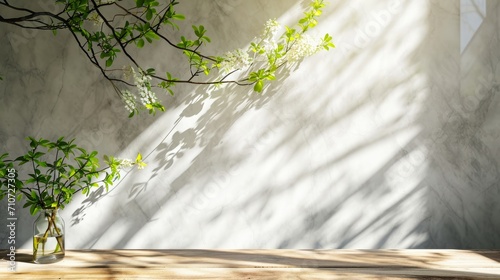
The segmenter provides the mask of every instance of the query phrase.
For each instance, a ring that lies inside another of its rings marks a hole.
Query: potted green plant
[[[19,201],[25,198],[24,209],[29,207],[31,215],[40,214],[34,223],[33,244],[33,260],[37,263],[50,263],[61,259],[65,256],[64,233],[64,222],[58,214],[58,210],[63,208],[69,203],[77,193],[88,194],[95,188],[103,187],[107,190],[114,182],[120,178],[120,169],[136,165],[140,170],[145,166],[140,153],[134,161],[107,156],[103,157],[105,163],[102,167],[97,157],[98,151],[87,152],[84,148],[75,145],[73,140],[67,141],[62,137],[53,142],[42,138],[37,140],[29,136],[29,148],[26,154],[10,159],[8,153],[2,154],[0,158],[0,199],[8,197],[10,205],[15,198]],[[27,175],[23,177],[16,172],[24,165],[29,165],[29,170]]]

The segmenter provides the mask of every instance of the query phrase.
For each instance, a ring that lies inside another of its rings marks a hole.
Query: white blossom
[[[290,49],[287,53],[285,59],[289,62],[295,62],[312,55],[318,52],[321,48],[321,42],[318,38],[314,38],[310,36],[306,35],[302,35],[294,41]]]
[[[142,104],[145,105],[151,104],[157,102],[157,98],[155,93],[154,92],[150,90],[152,77],[146,74],[140,70],[138,75],[132,67],[132,73],[134,77],[134,81],[139,93]]]
[[[127,80],[131,80],[135,71],[133,69],[130,65],[126,66],[123,66],[122,69],[122,75],[123,79]]]
[[[96,12],[94,12],[96,11],[92,12],[88,15],[87,20],[91,22],[96,26],[101,26],[103,23],[104,22],[100,15]]]
[[[135,101],[136,97],[131,92],[127,90],[124,90],[120,93],[122,93],[122,99],[124,100],[125,104],[125,108],[131,113],[136,110],[136,103]]]
[[[129,168],[134,166],[135,162],[129,159],[118,159],[118,160],[120,164],[120,168]]]
[[[280,27],[280,24],[274,19],[269,19],[266,23],[262,36],[258,40],[264,49],[266,53],[270,53],[278,47],[278,44],[275,38],[278,31]]]
[[[221,62],[221,67],[222,72],[226,74],[231,72],[235,70],[239,70],[244,69],[250,66],[252,62],[252,60],[247,52],[246,52],[241,49],[236,49],[235,51],[229,52],[225,54],[225,58],[223,62]]]
[[[141,70],[138,71],[139,73],[136,72],[133,67],[127,66],[123,68],[123,78],[129,80],[133,80],[134,83],[137,89],[137,95],[144,106],[158,102],[157,96],[151,89],[151,83],[152,77],[148,75]],[[122,91],[122,96],[126,104],[126,108],[132,113],[136,108],[135,100],[138,98],[128,90]]]
[[[262,37],[265,38],[271,38],[275,37],[276,34],[280,27],[280,24],[275,20],[277,19],[269,19],[266,23]]]

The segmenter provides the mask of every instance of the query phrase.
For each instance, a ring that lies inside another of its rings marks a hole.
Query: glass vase
[[[65,227],[63,219],[59,216],[58,209],[43,209],[35,221],[33,229],[33,262],[41,264],[57,262],[65,257],[65,240],[64,235]]]

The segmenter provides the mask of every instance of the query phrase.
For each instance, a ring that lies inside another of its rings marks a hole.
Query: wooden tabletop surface
[[[10,263],[7,256],[8,251],[1,251],[2,259],[0,269],[0,279],[500,279],[500,251],[439,250],[268,250],[259,250],[71,250],[66,252],[66,256],[62,261],[51,264],[34,264],[31,260],[31,250],[20,250],[16,252],[15,271],[10,271]]]

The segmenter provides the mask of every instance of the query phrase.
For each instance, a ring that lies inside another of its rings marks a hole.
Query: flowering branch
[[[56,34],[58,30],[69,30],[79,47],[93,65],[97,67],[122,99],[132,118],[143,107],[151,114],[166,110],[155,94],[154,89],[159,88],[174,96],[173,86],[180,83],[219,86],[225,84],[234,84],[244,86],[252,85],[255,92],[262,92],[267,82],[274,80],[276,71],[285,64],[294,63],[323,49],[328,50],[335,47],[329,33],[318,39],[304,34],[316,25],[325,5],[324,0],[312,0],[310,5],[295,27],[285,26],[283,34],[277,35],[281,25],[275,20],[268,20],[261,36],[255,39],[246,50],[238,49],[219,56],[206,55],[201,52],[202,47],[211,42],[204,25],[192,26],[194,36],[181,36],[176,44],[169,30],[179,29],[177,22],[184,20],[185,16],[176,12],[175,7],[180,2],[176,0],[169,0],[161,4],[159,0],[135,0],[131,3],[121,0],[54,0],[56,4],[56,11],[37,10],[16,6],[6,0],[0,0],[0,6],[24,15],[8,18],[0,15],[0,22],[15,25],[22,28],[45,30],[51,30]],[[146,43],[152,43],[156,41],[163,42],[182,53],[186,57],[190,72],[185,77],[175,77],[169,72],[146,67],[131,54],[130,48],[143,48]],[[116,68],[111,68],[119,56],[125,58],[128,64],[117,74]],[[235,72],[243,73],[236,77]],[[156,73],[163,72],[164,76]]]

